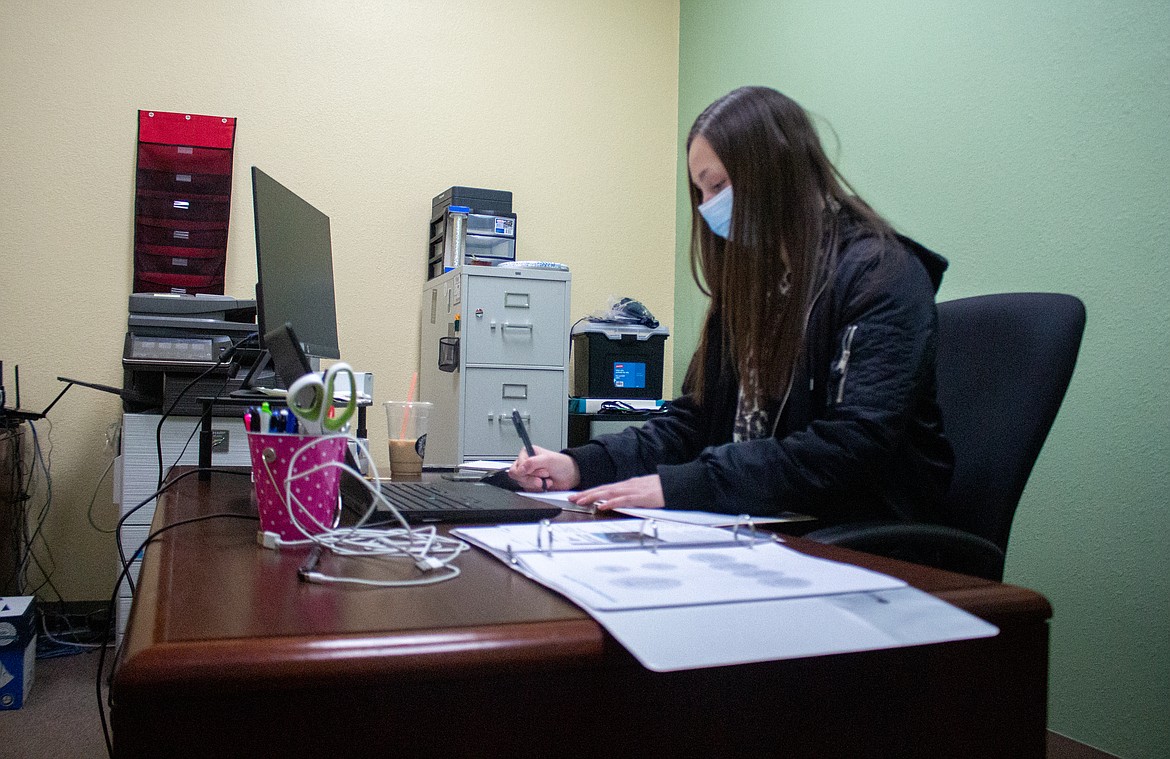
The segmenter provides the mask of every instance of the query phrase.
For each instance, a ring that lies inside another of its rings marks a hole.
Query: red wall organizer
[[[134,246],[134,292],[158,292],[223,294],[232,180],[235,118],[154,111],[139,111]]]

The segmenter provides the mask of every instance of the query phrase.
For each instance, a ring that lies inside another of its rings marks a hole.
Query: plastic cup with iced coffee
[[[429,417],[433,404],[429,402],[409,401],[390,401],[383,404],[386,411],[388,430],[388,442],[391,478],[396,480],[405,479],[418,479],[421,475],[425,454],[427,428]]]

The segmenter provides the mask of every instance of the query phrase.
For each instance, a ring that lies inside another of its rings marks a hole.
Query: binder
[[[739,524],[727,529],[643,519],[626,519],[460,528],[451,533],[501,559],[516,570],[573,601],[607,629],[649,670],[665,671],[904,646],[995,635],[996,627],[896,579],[864,568],[809,556],[788,548],[776,537]]]

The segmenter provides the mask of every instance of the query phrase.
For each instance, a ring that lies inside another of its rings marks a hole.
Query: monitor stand
[[[270,352],[263,348],[243,378],[241,386],[229,394],[232,397],[250,397],[261,395],[265,389],[279,388],[279,382],[271,365],[272,358]]]

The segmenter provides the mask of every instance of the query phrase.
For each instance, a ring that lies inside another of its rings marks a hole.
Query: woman
[[[525,489],[581,489],[571,500],[602,507],[664,507],[764,515],[789,510],[817,515],[825,523],[875,517],[930,522],[950,479],[953,456],[942,430],[935,380],[936,318],[934,298],[947,261],[895,231],[853,192],[828,159],[807,115],[797,103],[773,89],[746,86],[718,99],[697,118],[686,141],[692,211],[691,273],[710,301],[700,341],[683,384],[683,394],[663,417],[560,453],[537,448],[532,458],[522,452],[508,474]]]

